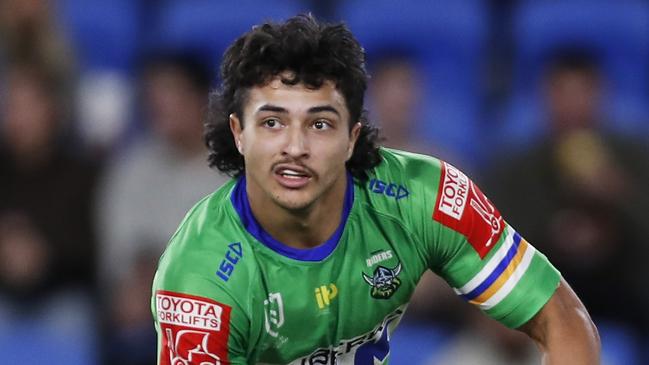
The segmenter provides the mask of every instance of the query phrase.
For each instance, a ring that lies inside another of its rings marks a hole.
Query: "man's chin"
[[[286,210],[294,212],[300,212],[308,210],[313,204],[313,199],[309,197],[305,196],[299,196],[300,194],[290,194],[283,194],[279,196],[274,196],[274,202],[280,207]],[[297,196],[286,196],[288,195],[299,195]]]
[[[312,205],[312,201],[305,201],[299,200],[301,201],[291,200],[286,201],[284,200],[279,200],[275,202],[282,208],[288,211],[295,212],[295,213],[306,212]]]

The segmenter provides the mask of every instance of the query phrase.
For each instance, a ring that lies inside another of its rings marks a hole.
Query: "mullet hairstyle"
[[[241,36],[226,50],[221,67],[221,86],[210,94],[204,137],[209,153],[209,165],[231,176],[238,177],[245,171],[244,160],[235,145],[229,125],[229,115],[235,113],[243,124],[243,108],[248,91],[251,87],[264,85],[274,77],[290,70],[290,77],[281,79],[284,84],[291,85],[302,83],[311,88],[317,89],[327,80],[333,81],[344,97],[350,114],[349,131],[357,121],[361,123],[361,130],[352,155],[346,163],[347,168],[356,179],[367,180],[367,171],[380,163],[378,129],[369,123],[364,105],[364,94],[367,87],[368,75],[365,69],[363,49],[344,24],[327,24],[318,22],[311,14],[294,16],[283,23],[264,23]]]

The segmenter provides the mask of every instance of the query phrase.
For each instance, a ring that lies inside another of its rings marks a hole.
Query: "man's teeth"
[[[288,177],[304,177],[305,175],[296,171],[292,170],[283,170],[279,173],[282,175]]]

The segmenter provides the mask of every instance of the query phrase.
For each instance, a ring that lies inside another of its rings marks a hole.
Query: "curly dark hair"
[[[229,115],[235,113],[243,122],[243,108],[249,88],[265,84],[277,75],[290,70],[290,79],[283,78],[282,82],[292,85],[300,83],[317,89],[327,80],[333,81],[344,97],[350,116],[349,131],[358,120],[362,125],[352,156],[345,164],[354,177],[363,180],[367,178],[367,170],[381,163],[378,144],[378,129],[370,124],[363,106],[368,77],[364,62],[364,50],[344,24],[328,24],[319,22],[311,14],[294,16],[283,23],[267,23],[257,26],[237,39],[225,52],[221,68],[221,86],[210,94],[204,137],[209,151],[209,165],[232,176],[239,176],[244,172],[245,164],[234,143],[229,126]]]

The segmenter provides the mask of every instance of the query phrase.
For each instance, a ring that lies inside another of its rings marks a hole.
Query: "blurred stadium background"
[[[601,331],[605,364],[649,364],[649,218],[649,0],[492,1],[484,0],[236,0],[1,0],[0,5],[0,355],[2,364],[155,364],[156,344],[149,308],[150,286],[157,259],[186,210],[196,201],[226,180],[207,168],[201,137],[201,118],[209,91],[218,81],[218,65],[223,51],[238,35],[264,20],[279,20],[309,11],[324,19],[346,22],[365,48],[372,80],[368,94],[369,117],[385,131],[386,145],[440,156],[470,173],[513,225],[556,264],[586,303]],[[426,275],[411,304],[409,314],[393,337],[392,364],[539,364],[538,354],[524,335],[506,331],[457,299],[446,285]]]

